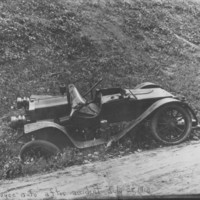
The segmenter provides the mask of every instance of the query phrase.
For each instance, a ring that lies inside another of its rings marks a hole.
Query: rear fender
[[[24,125],[24,133],[19,139],[18,137],[18,141],[25,139],[24,138],[31,137],[38,134],[39,137],[40,133],[41,132],[45,132],[45,130],[48,137],[48,134],[51,138],[53,134],[53,136],[59,141],[59,137],[62,144],[63,140],[64,139],[65,139],[69,141],[75,146],[77,146],[76,142],[69,134],[64,127],[56,123],[48,121],[39,121],[41,122],[37,122]],[[59,146],[59,144],[57,144],[55,145]],[[53,140],[52,142],[54,143]],[[67,144],[66,145],[67,147]]]
[[[154,104],[158,105],[158,107],[156,106],[155,105],[156,109],[152,111],[152,112],[149,116],[153,115],[157,110],[158,109],[163,106],[167,104],[173,103],[174,104],[178,104],[185,108],[191,116],[191,118],[196,120],[197,121],[198,121],[195,113],[193,110],[188,104],[177,99],[171,98],[165,98],[167,99],[171,99],[172,101],[165,103],[164,102],[165,99],[160,100],[154,103]]]
[[[198,124],[198,120],[195,112],[188,104],[183,102],[185,108],[187,109],[191,116],[192,120],[192,127],[194,130],[197,126],[199,128]]]
[[[149,118],[161,107],[167,104],[175,103],[176,104],[180,104],[186,108],[191,110],[191,108],[186,104],[185,103],[173,98],[165,98],[160,100],[159,100],[154,103],[144,112],[132,123],[129,125],[122,131],[116,135],[110,140],[112,141],[116,141],[123,137],[124,136],[128,133],[132,131],[136,126],[143,122],[144,122],[144,120]]]
[[[136,86],[134,89],[142,89],[155,88],[162,88],[162,87],[154,83],[150,82],[146,82],[142,83]]]

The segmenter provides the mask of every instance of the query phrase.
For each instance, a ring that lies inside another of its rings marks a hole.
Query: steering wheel
[[[103,78],[101,78],[98,82],[93,85],[83,96],[84,98],[87,94],[88,96],[88,92],[89,93],[98,85],[103,81]]]

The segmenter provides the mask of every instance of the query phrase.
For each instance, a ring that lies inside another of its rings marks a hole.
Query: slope
[[[1,151],[0,160],[0,166],[4,175],[4,169],[15,167],[14,157],[17,157],[19,146],[13,143],[18,133],[8,127],[9,115],[16,113],[15,102],[17,96],[28,96],[32,94],[57,94],[59,82],[74,83],[83,94],[87,89],[90,83],[94,83],[100,76],[104,77],[104,81],[100,87],[118,86],[130,88],[144,81],[151,81],[160,84],[169,91],[178,93],[186,96],[196,110],[200,109],[199,98],[199,55],[200,6],[198,2],[190,1],[156,0],[150,1],[146,0],[120,1],[122,0],[97,1],[87,0],[83,1],[79,0],[72,1],[66,0],[53,1],[49,0],[30,0],[26,1],[20,0],[1,0],[0,6],[0,87],[1,106],[0,110],[1,120],[1,133],[0,147]],[[47,167],[41,166],[34,172]]]

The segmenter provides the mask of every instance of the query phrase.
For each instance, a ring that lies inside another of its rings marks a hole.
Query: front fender
[[[45,128],[50,127],[55,128],[61,131],[67,135],[68,135],[68,134],[63,126],[60,125],[56,123],[49,121],[38,121],[40,122],[31,123],[24,125],[24,133],[27,134],[31,132],[32,132]]]
[[[21,138],[24,137],[26,137],[26,135],[32,135],[36,132],[45,129],[50,128],[55,129],[59,131],[67,137],[71,142],[74,146],[81,149],[90,147],[103,144],[107,142],[105,140],[100,138],[100,139],[85,141],[78,141],[73,139],[69,134],[65,128],[65,127],[60,125],[53,122],[47,121],[41,121],[39,122],[38,122],[27,124],[24,127],[24,135],[21,136]],[[18,141],[20,139],[19,137]]]
[[[37,122],[24,125],[24,134],[19,138],[17,139],[19,140],[26,136],[34,134],[35,132],[49,128],[52,128],[57,130],[61,133],[71,141],[73,145],[77,147],[78,144],[77,143],[69,134],[65,128],[65,127],[53,122],[49,121],[41,121]]]

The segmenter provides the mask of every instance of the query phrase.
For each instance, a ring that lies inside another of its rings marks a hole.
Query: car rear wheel
[[[181,105],[175,104],[169,104],[164,106],[157,110],[157,111],[154,115],[151,121],[151,129],[152,133],[157,140],[165,144],[171,145],[172,144],[177,144],[183,142],[189,135],[191,131],[192,127],[192,121],[190,113],[183,107]]]
[[[45,158],[45,159],[49,158],[54,155],[55,155],[60,152],[60,150],[57,146],[50,142],[42,140],[33,140],[35,141],[31,141],[23,145],[20,152],[20,157],[22,161],[22,162],[27,163],[33,162],[41,158]]]

